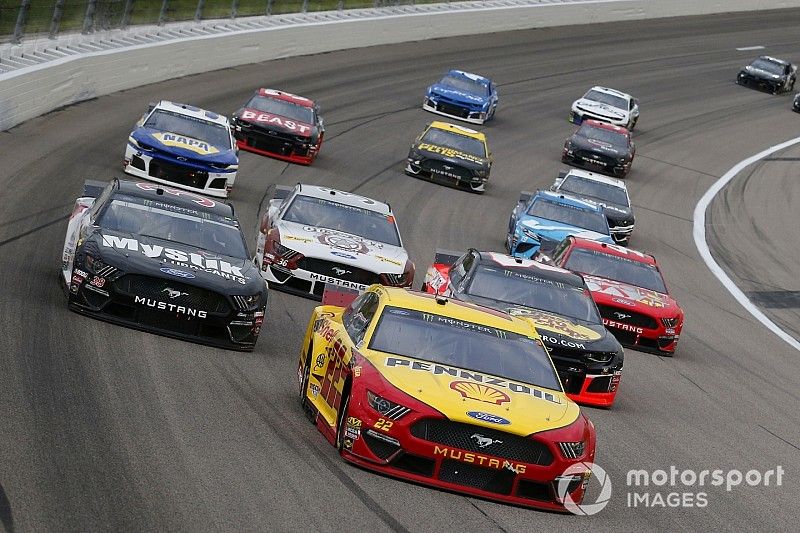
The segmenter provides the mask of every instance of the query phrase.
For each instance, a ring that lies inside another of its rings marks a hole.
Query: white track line
[[[760,45],[756,45],[758,46],[754,46],[742,47],[736,48],[737,51],[749,51],[765,49],[765,47]]]
[[[713,258],[706,240],[706,229],[705,224],[707,208],[719,191],[725,186],[740,172],[748,166],[776,152],[800,143],[799,137],[771,147],[738,163],[726,173],[709,188],[699,201],[695,208],[693,218],[693,235],[696,247],[707,266],[723,285],[746,310],[771,331],[800,352],[800,341],[788,334],[772,321],[755,305],[748,298],[734,283]]]

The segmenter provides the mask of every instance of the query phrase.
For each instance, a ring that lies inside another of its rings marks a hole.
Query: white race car
[[[233,187],[239,166],[238,150],[232,135],[228,119],[224,116],[192,106],[165,101],[152,105],[136,125],[136,129],[129,135],[124,160],[124,171],[130,175],[206,195],[225,198]]]
[[[371,284],[378,283],[389,286],[410,287],[413,281],[415,268],[403,246],[394,216],[389,205],[361,196],[329,188],[299,184],[292,188],[278,186],[261,221],[255,261],[272,288],[321,300],[326,284],[363,291]]]
[[[569,121],[578,125],[587,119],[592,119],[633,130],[639,118],[639,111],[638,100],[630,95],[607,87],[595,86],[590,89],[579,99],[572,104]]]

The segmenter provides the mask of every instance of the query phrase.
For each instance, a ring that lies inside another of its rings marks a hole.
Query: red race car
[[[303,97],[280,91],[262,88],[257,91],[245,105],[234,114],[231,120],[231,127],[238,148],[282,160],[307,165],[312,163],[317,156],[322,144],[324,133],[323,121],[319,114],[319,108],[313,101]]]
[[[671,296],[655,259],[652,255],[619,246],[605,244],[570,236],[557,246],[552,259],[556,265],[582,274],[600,311],[604,323],[622,344],[641,350],[670,355],[674,353],[683,326],[684,316],[683,310]]]

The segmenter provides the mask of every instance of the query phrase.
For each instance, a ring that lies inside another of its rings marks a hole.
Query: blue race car
[[[494,117],[498,101],[498,96],[495,84],[487,78],[474,74],[458,70],[450,70],[440,81],[428,87],[423,103],[423,109],[438,114],[476,124],[483,124]]]
[[[136,125],[136,129],[129,135],[124,160],[124,171],[130,175],[209,196],[226,198],[234,184],[237,175],[239,162],[238,153],[228,119],[224,116],[189,105],[163,101],[152,105]]]
[[[571,196],[549,191],[540,191],[533,193],[522,191],[517,205],[511,214],[506,242],[506,246],[514,257],[530,259],[538,252],[550,255],[561,241],[569,235],[585,238],[608,244],[614,244],[602,207],[596,203]]]

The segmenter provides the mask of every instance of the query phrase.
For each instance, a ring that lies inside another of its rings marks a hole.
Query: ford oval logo
[[[193,273],[173,268],[169,268],[165,267],[160,269],[160,271],[166,274],[178,277],[190,279],[197,277]]]
[[[506,425],[510,424],[510,421],[504,418],[488,413],[475,411],[471,411],[466,414],[474,419],[495,424],[502,425]]]
[[[354,260],[358,258],[356,257],[351,255],[343,252],[335,251],[336,250],[329,252],[333,255],[344,258]]]

